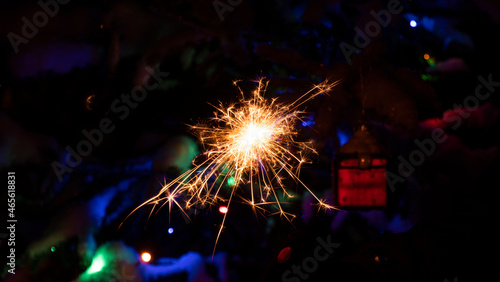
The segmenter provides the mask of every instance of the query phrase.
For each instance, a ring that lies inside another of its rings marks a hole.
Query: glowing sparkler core
[[[254,124],[252,123],[248,125],[242,131],[239,135],[237,142],[239,145],[239,151],[254,151],[260,147],[265,147],[270,143],[272,136],[272,130],[269,125],[265,124]]]
[[[219,201],[227,201],[227,209],[240,184],[249,184],[249,199],[240,195],[246,203],[250,204],[255,211],[267,212],[266,206],[275,206],[279,214],[288,219],[295,216],[284,211],[278,194],[281,190],[283,198],[291,197],[283,181],[283,174],[303,185],[316,199],[320,208],[328,209],[334,208],[314,195],[298,177],[301,166],[309,160],[305,157],[309,151],[315,153],[310,142],[298,142],[293,139],[297,134],[296,124],[300,119],[302,112],[296,109],[307,101],[321,94],[329,92],[338,82],[330,83],[326,81],[314,87],[291,104],[277,103],[276,99],[267,100],[263,98],[268,82],[263,79],[257,80],[257,88],[250,99],[245,100],[243,92],[237,82],[233,83],[238,87],[242,97],[239,103],[226,107],[222,103],[217,108],[212,123],[195,125],[191,127],[205,147],[205,160],[169,183],[164,185],[159,194],[142,204],[137,209],[147,204],[154,204],[153,209],[161,202],[168,205],[170,211],[174,204],[183,211],[194,206],[212,205]],[[229,195],[222,195],[221,188],[231,179]],[[217,240],[222,230],[227,213],[224,216]]]

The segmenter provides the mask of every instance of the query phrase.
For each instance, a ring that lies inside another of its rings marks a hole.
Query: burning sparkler
[[[278,103],[277,99],[266,100],[263,96],[269,82],[263,78],[257,81],[257,88],[253,91],[252,97],[247,100],[237,81],[233,83],[238,88],[242,97],[238,103],[228,106],[221,104],[216,108],[215,117],[209,122],[191,127],[206,149],[203,155],[205,159],[163,187],[157,195],[139,206],[133,212],[144,205],[153,204],[152,213],[158,205],[163,206],[167,204],[170,212],[175,205],[184,213],[190,208],[215,204],[219,201],[227,201],[226,208],[229,209],[232,198],[243,186],[248,187],[250,196],[241,198],[256,211],[267,212],[266,206],[275,205],[279,214],[289,220],[295,216],[284,211],[278,193],[284,198],[292,198],[284,183],[284,174],[306,188],[317,201],[320,208],[325,209],[334,208],[318,197],[298,178],[301,166],[308,161],[306,155],[310,152],[316,153],[310,142],[299,142],[294,140],[297,134],[296,124],[304,113],[298,110],[301,105],[317,96],[331,91],[339,82],[330,83],[325,81],[315,86],[292,103]],[[221,189],[230,179],[232,183],[228,196]],[[227,214],[225,212],[216,241],[216,245],[222,230]]]

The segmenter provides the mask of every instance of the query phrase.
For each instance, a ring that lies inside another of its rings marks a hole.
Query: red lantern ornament
[[[333,172],[334,200],[336,205],[340,207],[366,208],[383,207],[387,206],[387,195],[386,172],[387,159],[382,152],[382,148],[374,137],[369,132],[364,125],[361,129],[356,131],[350,140],[341,147],[333,163]]]

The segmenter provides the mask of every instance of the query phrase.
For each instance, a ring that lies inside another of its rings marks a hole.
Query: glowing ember
[[[226,214],[228,212],[228,208],[225,206],[220,206],[219,208],[219,212],[223,214]]]
[[[149,262],[151,259],[151,254],[147,253],[149,252],[146,252],[142,253],[141,257],[142,261],[147,262]]]
[[[298,142],[294,140],[297,133],[296,124],[301,121],[301,113],[297,108],[312,98],[330,91],[338,82],[330,83],[326,81],[314,87],[291,104],[278,103],[276,99],[267,100],[263,97],[268,81],[261,79],[257,81],[257,88],[250,99],[246,100],[238,82],[234,83],[238,88],[242,96],[241,100],[236,104],[225,106],[221,103],[216,109],[215,116],[211,122],[191,127],[206,149],[201,163],[164,186],[158,194],[141,205],[137,209],[147,204],[153,204],[153,209],[158,205],[168,204],[170,212],[174,204],[183,212],[191,208],[200,208],[220,202],[227,202],[225,209],[226,213],[235,192],[242,190],[238,195],[256,211],[264,214],[274,209],[288,220],[295,216],[284,211],[279,195],[285,200],[291,197],[283,183],[284,175],[303,185],[316,199],[320,208],[334,208],[313,194],[298,177],[301,166],[308,162],[306,155],[311,152],[315,153],[310,142]],[[227,215],[225,212],[217,238],[218,240]],[[228,191],[222,190],[224,182],[229,185]]]

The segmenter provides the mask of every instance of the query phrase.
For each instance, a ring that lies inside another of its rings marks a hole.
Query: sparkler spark
[[[204,160],[169,183],[164,185],[159,193],[135,209],[132,213],[144,205],[153,204],[152,213],[158,204],[162,207],[168,204],[169,213],[175,205],[184,213],[190,208],[216,204],[219,200],[227,203],[225,208],[229,209],[233,196],[241,189],[251,196],[238,195],[256,211],[269,212],[265,207],[272,206],[277,207],[278,213],[289,221],[295,216],[283,210],[279,194],[284,198],[291,198],[283,179],[288,176],[309,191],[317,201],[320,208],[327,209],[335,208],[318,197],[299,179],[300,167],[308,162],[307,153],[316,153],[310,142],[299,142],[295,140],[298,132],[295,126],[304,112],[297,110],[301,105],[317,96],[331,91],[340,81],[331,83],[325,81],[315,86],[292,103],[280,103],[275,99],[265,99],[264,95],[269,81],[262,78],[257,82],[257,87],[253,92],[251,97],[247,100],[237,81],[233,82],[240,92],[241,98],[238,103],[227,106],[221,104],[215,107],[215,116],[211,121],[191,127],[205,148]],[[216,239],[217,243],[223,228],[227,213],[225,213]],[[222,189],[230,179],[229,192]]]

